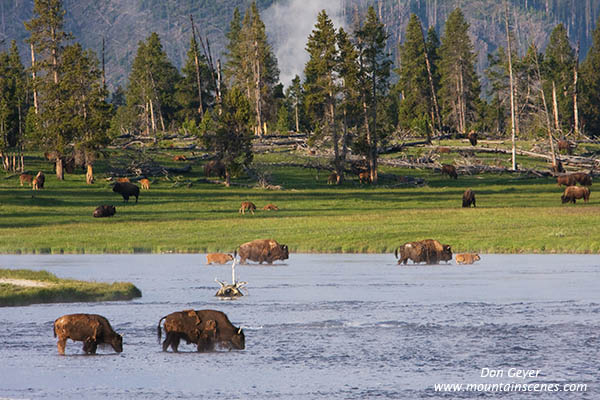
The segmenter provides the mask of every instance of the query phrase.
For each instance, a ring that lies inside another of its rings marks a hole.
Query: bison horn
[[[237,334],[239,334],[237,335],[241,334],[242,330],[241,326],[238,330]]]

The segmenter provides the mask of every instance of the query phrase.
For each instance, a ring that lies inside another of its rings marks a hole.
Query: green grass
[[[32,304],[66,302],[82,302],[101,301],[130,300],[137,297],[141,297],[141,291],[131,283],[117,282],[111,284],[103,283],[61,279],[46,271],[18,270],[0,269],[0,279],[23,279],[46,283],[49,286],[39,287],[30,287],[15,285],[8,283],[0,283],[0,306],[20,306]]]
[[[455,252],[469,251],[511,253],[600,253],[600,199],[592,193],[589,204],[562,205],[560,199],[563,189],[557,186],[554,179],[507,174],[486,174],[449,179],[429,170],[405,169],[382,166],[382,172],[423,177],[428,184],[423,187],[395,187],[388,181],[377,187],[359,184],[353,176],[341,188],[327,185],[327,171],[295,167],[273,167],[272,162],[305,162],[304,156],[274,153],[255,156],[255,168],[269,172],[273,184],[283,185],[284,190],[271,191],[240,186],[227,187],[201,182],[202,164],[194,164],[192,172],[180,178],[192,183],[192,187],[176,186],[163,178],[155,178],[150,190],[141,192],[139,203],[124,203],[103,178],[106,161],[101,159],[96,165],[97,183],[86,186],[83,171],[66,175],[65,181],[57,181],[52,172],[52,166],[36,154],[28,155],[26,162],[29,171],[44,170],[47,178],[45,190],[37,191],[19,187],[18,176],[7,175],[0,182],[0,253],[103,253],[231,251],[244,242],[259,238],[273,238],[288,245],[292,252],[390,252],[403,242],[431,238],[450,244]],[[260,208],[269,202],[278,205],[281,211],[257,211],[255,215],[238,215],[239,204],[246,200],[252,201]],[[92,219],[93,209],[99,204],[114,204],[118,211],[113,218]],[[461,209],[462,192],[469,187],[475,191],[478,208]],[[521,158],[518,162],[543,168],[546,162]],[[174,153],[162,152],[157,158],[167,164]],[[242,176],[235,182],[247,185],[254,183]]]

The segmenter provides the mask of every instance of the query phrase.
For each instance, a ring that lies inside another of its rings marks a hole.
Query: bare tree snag
[[[505,1],[505,22],[508,50],[507,49],[508,55],[509,76],[510,86],[510,92],[511,114],[511,129],[512,151],[512,169],[516,171],[516,122],[515,113],[514,90],[514,86],[512,66],[512,54],[509,28],[508,13],[508,6]]]

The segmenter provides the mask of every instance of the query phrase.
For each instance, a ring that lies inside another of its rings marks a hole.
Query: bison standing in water
[[[174,352],[178,352],[178,347],[181,339],[185,339],[188,344],[195,343],[199,352],[209,351],[214,350],[216,344],[231,349],[233,348],[243,350],[245,347],[245,338],[243,330],[234,326],[223,312],[212,310],[185,310],[172,313],[160,319],[157,328],[158,340],[161,341],[161,322],[165,319],[164,328],[166,337],[162,345],[163,351],[166,351],[170,345]]]
[[[125,202],[128,202],[130,196],[135,196],[137,204],[140,190],[138,186],[134,184],[127,182],[117,182],[113,187],[113,192],[121,194]]]
[[[97,344],[110,344],[117,353],[123,352],[122,340],[122,336],[116,333],[112,328],[109,322],[105,317],[94,314],[71,314],[65,315],[55,320],[54,325],[54,337],[58,337],[57,345],[59,354],[64,355],[67,338],[76,341],[83,341],[83,351],[87,354],[96,354]]]
[[[398,264],[406,264],[409,259],[413,261],[416,264],[423,262],[427,264],[437,264],[441,261],[448,261],[452,260],[452,253],[450,245],[441,244],[439,241],[431,239],[406,243],[395,250],[395,255],[398,260]]]
[[[245,264],[247,259],[257,262],[261,264],[264,262],[271,264],[276,260],[284,260],[289,258],[288,246],[278,244],[275,240],[269,239],[258,239],[253,241],[242,244],[239,248],[238,253],[240,257],[240,264]]]

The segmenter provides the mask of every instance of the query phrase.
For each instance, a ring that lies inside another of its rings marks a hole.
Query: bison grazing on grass
[[[455,259],[457,264],[472,264],[476,261],[478,261],[481,259],[479,255],[475,253],[460,253],[462,254],[457,254]]]
[[[450,165],[444,164],[443,166],[442,164],[441,174],[443,175],[447,175],[452,178],[457,179],[458,175],[457,174],[456,168],[452,165]]]
[[[568,186],[574,186],[576,185],[576,181],[573,175],[569,174],[565,174],[563,175],[559,175],[557,178],[557,185],[559,186],[563,185]]]
[[[117,353],[123,352],[122,340],[122,336],[116,333],[112,328],[109,322],[105,317],[94,314],[72,314],[65,315],[55,320],[54,325],[54,337],[58,337],[57,345],[59,354],[64,355],[67,338],[76,341],[83,341],[83,351],[87,354],[96,354],[97,344],[110,344]]]
[[[249,211],[253,214],[256,209],[256,205],[253,203],[249,201],[244,201],[246,202],[242,202],[238,213],[245,214],[245,211]]]
[[[185,339],[188,344],[193,343],[197,345],[197,350],[201,352],[214,350],[216,344],[229,349],[236,349],[243,350],[245,347],[245,338],[243,330],[234,326],[223,312],[212,310],[186,310],[172,313],[160,319],[157,328],[158,340],[161,341],[161,323],[164,319],[164,328],[166,337],[162,345],[163,351],[167,351],[169,345],[174,352],[178,352],[178,347],[181,339]]]
[[[575,183],[576,182],[583,186],[591,186],[592,184],[592,177],[590,174],[583,172],[577,172],[570,175],[575,179]]]
[[[568,186],[561,197],[562,203],[566,203],[571,202],[574,204],[576,203],[576,199],[581,199],[583,198],[586,203],[589,201],[590,192],[589,188],[585,187],[572,186]]]
[[[150,189],[150,182],[147,178],[143,178],[139,181],[141,185],[142,190],[143,189],[148,190]]]
[[[116,214],[116,208],[112,205],[100,205],[95,209],[93,213],[93,217],[97,218],[106,217],[110,217]]]
[[[140,190],[139,187],[134,184],[127,182],[116,182],[113,187],[113,192],[121,194],[125,202],[128,202],[130,196],[135,196],[137,204],[139,195]]]
[[[240,263],[245,264],[247,259],[257,262],[261,264],[264,262],[271,264],[277,260],[284,260],[289,258],[289,253],[287,245],[280,245],[275,240],[269,239],[259,239],[242,244],[239,248],[238,253],[240,257]]]
[[[462,199],[462,207],[470,207],[472,204],[474,208],[475,206],[476,208],[476,201],[474,193],[471,189],[467,189],[464,193]]]
[[[452,255],[451,246],[442,244],[439,241],[431,239],[406,243],[395,250],[395,255],[398,260],[398,264],[406,264],[409,259],[413,261],[416,264],[423,262],[427,264],[436,264],[442,261],[448,261],[452,260]]]
[[[206,264],[213,264],[211,263],[220,264],[225,264],[229,261],[235,260],[233,256],[229,254],[219,253],[208,253],[206,256]]]
[[[19,175],[20,186],[23,186],[25,182],[26,183],[31,183],[34,177],[30,174],[23,173]]]
[[[32,181],[32,186],[33,190],[43,189],[44,187],[45,180],[45,176],[43,172],[39,171],[35,178]]]

